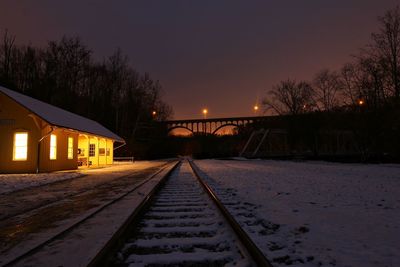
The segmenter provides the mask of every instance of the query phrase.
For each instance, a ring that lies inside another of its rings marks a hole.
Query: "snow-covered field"
[[[271,161],[265,160],[241,161],[200,160],[195,162],[202,172],[206,173],[212,185],[216,189],[222,200],[229,204],[229,208],[275,266],[373,266],[400,266],[400,165],[371,165],[312,162]]]

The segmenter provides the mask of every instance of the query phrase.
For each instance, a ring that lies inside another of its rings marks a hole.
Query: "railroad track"
[[[100,183],[96,184],[94,188],[84,188],[76,190],[69,192],[65,192],[57,197],[49,197],[49,199],[43,198],[46,200],[37,202],[39,203],[34,203],[27,206],[22,210],[17,211],[10,214],[0,214],[0,223],[4,221],[8,220],[12,218],[27,214],[29,212],[41,209],[47,206],[54,205],[55,203],[64,201],[70,198],[97,190],[100,188],[109,186],[109,184],[119,180],[130,178],[138,174],[134,172],[118,177],[113,180]],[[65,179],[60,181],[57,181],[49,184],[38,185],[30,188],[48,190],[47,188],[50,186],[57,185],[65,183]],[[78,177],[73,179],[79,179],[87,176],[87,174]],[[6,196],[11,193],[2,194],[2,198]],[[14,193],[21,191],[27,190],[26,188],[24,189],[13,192]],[[59,193],[59,189],[55,190],[55,194]],[[161,168],[167,165],[169,163],[166,163],[161,166]],[[52,190],[49,191],[53,194]]]
[[[182,161],[178,167],[165,180],[164,184],[159,186],[148,199],[147,203],[143,205],[126,228],[111,240],[108,248],[99,253],[97,257],[91,262],[90,266],[236,266],[272,266],[262,253],[255,245],[240,226],[230,214],[212,190],[201,177],[194,167],[194,163],[190,161]]]
[[[56,233],[37,245],[10,260],[0,262],[1,266],[189,266],[272,266],[227,210],[209,186],[204,182],[191,161],[181,160],[170,164],[149,177],[144,181],[120,196],[108,202],[77,222],[60,232]],[[114,216],[119,216],[118,224],[111,225],[115,220]],[[97,228],[100,221],[102,226]]]
[[[0,260],[0,266],[53,266],[51,265],[45,265],[30,263],[31,259],[36,260],[44,260],[40,258],[40,253],[45,250],[52,246],[52,244],[57,242],[65,237],[79,227],[84,224],[92,218],[102,213],[105,209],[110,208],[115,204],[126,198],[130,195],[136,192],[145,185],[149,182],[155,177],[164,171],[168,169],[171,171],[177,166],[178,162],[176,161],[168,164],[163,165],[161,168],[127,191],[95,209],[88,214],[81,218],[75,222],[69,225],[65,228],[53,234],[30,247],[21,251],[13,257],[8,257],[5,259]],[[60,262],[60,266],[75,266],[75,264],[68,264],[63,265],[63,262]],[[0,255],[0,258],[4,257],[4,255]]]

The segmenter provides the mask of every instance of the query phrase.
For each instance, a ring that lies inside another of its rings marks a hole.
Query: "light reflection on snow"
[[[81,168],[77,170],[67,171],[61,171],[48,173],[30,174],[0,174],[0,195],[27,188],[37,186],[43,185],[59,181],[80,177],[84,175],[101,174],[112,173],[116,174],[120,173],[122,174],[130,170],[137,169],[143,169],[149,167],[153,167],[157,161],[137,161],[135,162],[129,162],[119,163],[109,166],[105,167],[93,168]]]

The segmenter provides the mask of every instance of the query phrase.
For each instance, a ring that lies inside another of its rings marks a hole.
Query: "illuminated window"
[[[20,133],[15,133],[14,138],[14,147],[13,160],[20,161],[28,160],[27,159],[27,148],[28,142],[27,144],[28,137],[28,133],[26,132],[18,132]]]
[[[55,160],[57,157],[57,139],[56,135],[53,135],[53,133],[50,137],[50,158],[51,160]]]
[[[68,137],[68,159],[73,159],[74,155],[73,157],[73,137]]]
[[[96,148],[95,144],[90,144],[89,147],[89,157],[95,157],[95,148]]]
[[[99,148],[99,156],[104,156],[105,154],[105,148]]]

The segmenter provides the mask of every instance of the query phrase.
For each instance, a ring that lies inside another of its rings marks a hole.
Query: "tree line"
[[[341,110],[354,111],[362,107],[366,110],[375,110],[391,106],[399,106],[400,98],[400,11],[398,7],[387,11],[383,16],[378,18],[379,26],[378,32],[371,34],[371,42],[364,47],[354,56],[352,61],[343,65],[340,70],[334,70],[324,69],[317,73],[311,81],[297,81],[293,79],[282,81],[269,90],[263,101],[264,109],[280,115],[288,114],[293,115],[318,111],[334,111]]]
[[[286,126],[289,136],[289,151],[312,151],[314,156],[320,155],[322,147],[331,147],[332,154],[339,153],[336,145],[348,132],[352,133],[351,142],[347,143],[348,151],[352,153],[356,151],[362,155],[362,160],[400,160],[400,16],[400,8],[396,7],[385,12],[383,16],[378,17],[379,28],[377,32],[372,33],[370,42],[353,55],[352,60],[337,70],[324,69],[315,74],[311,81],[298,81],[291,79],[281,81],[268,91],[263,101],[264,111],[280,115],[286,122]]]
[[[79,37],[64,37],[58,41],[49,41],[45,47],[35,47],[31,45],[16,45],[16,36],[10,34],[7,30],[2,33],[0,48],[0,84],[6,87],[64,109],[92,119],[97,121],[126,139],[130,143],[134,142],[137,130],[142,124],[169,118],[172,114],[172,108],[163,101],[160,81],[152,79],[148,73],[141,74],[131,66],[128,58],[119,48],[110,56],[100,61],[94,60],[92,51],[82,41]]]

